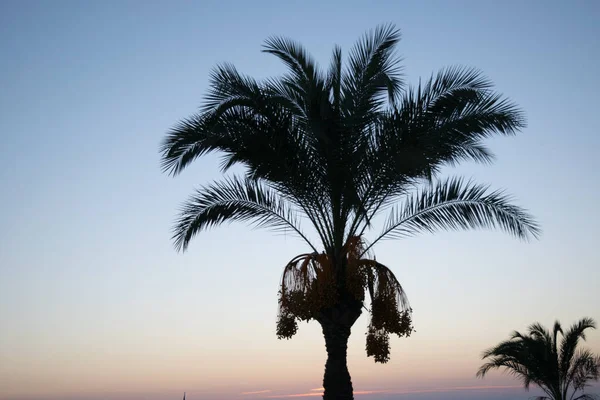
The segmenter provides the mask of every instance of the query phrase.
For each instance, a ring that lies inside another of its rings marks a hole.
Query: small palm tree
[[[500,228],[522,239],[539,235],[538,226],[524,210],[511,204],[505,194],[460,178],[438,179],[441,168],[467,159],[489,164],[494,157],[481,141],[495,134],[513,134],[525,125],[522,113],[517,107],[492,90],[493,83],[471,68],[447,68],[415,87],[405,88],[394,49],[400,37],[397,29],[388,24],[364,36],[351,51],[344,68],[341,49],[335,47],[329,69],[323,72],[300,45],[284,38],[270,38],[263,50],[280,58],[289,69],[282,77],[258,81],[239,73],[231,64],[219,65],[213,72],[205,104],[198,114],[180,122],[168,134],[161,149],[163,170],[175,176],[199,157],[213,151],[223,154],[223,172],[237,164],[246,167],[246,176],[228,178],[202,187],[185,203],[173,230],[176,249],[185,250],[193,237],[201,231],[229,221],[253,221],[256,225],[297,234],[312,251],[292,259],[285,267],[279,293],[278,338],[290,338],[296,333],[298,320],[315,320],[321,324],[328,355],[323,383],[325,399],[353,399],[352,384],[346,361],[347,344],[351,328],[365,307],[365,293],[369,293],[371,319],[366,342],[366,354],[383,363],[389,360],[389,333],[407,337],[412,332],[411,311],[404,291],[396,276],[370,253],[374,245],[386,238],[399,238],[442,229]],[[386,210],[390,213],[383,230],[368,243],[364,234],[374,226],[374,217]],[[301,221],[308,221],[318,242],[314,242],[301,226]]]
[[[564,333],[560,323],[556,320],[552,333],[538,323],[531,325],[528,334],[522,334],[515,331],[509,340],[503,342],[483,353],[483,359],[490,359],[478,371],[477,376],[483,378],[490,370],[503,368],[509,373],[519,378],[527,390],[532,383],[542,389],[546,395],[537,397],[538,400],[590,400],[595,397],[583,392],[589,381],[598,381],[600,370],[600,356],[593,354],[590,350],[578,348],[581,339],[585,340],[585,329],[596,329],[594,320],[584,317]],[[559,333],[562,337],[559,343]]]

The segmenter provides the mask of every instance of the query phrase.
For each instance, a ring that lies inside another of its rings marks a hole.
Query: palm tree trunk
[[[353,400],[353,387],[347,365],[347,345],[350,334],[350,327],[337,323],[330,322],[322,324],[323,333],[325,338],[327,357],[323,382],[324,393],[323,400]]]

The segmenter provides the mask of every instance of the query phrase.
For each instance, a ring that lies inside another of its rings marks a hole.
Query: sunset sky
[[[172,223],[181,202],[199,185],[220,177],[217,156],[206,156],[175,180],[161,173],[158,147],[168,129],[200,106],[212,66],[227,61],[254,77],[270,77],[285,70],[274,57],[260,53],[261,43],[273,33],[301,41],[324,66],[335,43],[347,51],[361,34],[380,23],[395,22],[404,35],[398,49],[404,58],[406,79],[411,84],[444,66],[459,64],[478,67],[527,113],[528,127],[515,138],[498,138],[488,143],[498,158],[493,166],[462,165],[446,174],[461,174],[513,193],[516,203],[532,211],[543,227],[541,240],[524,244],[498,231],[450,232],[382,243],[375,250],[378,259],[393,268],[410,298],[417,332],[407,339],[392,339],[391,362],[377,366],[365,353],[366,315],[353,328],[349,346],[349,366],[358,400],[414,399],[419,400],[511,400],[529,397],[510,376],[492,372],[484,381],[475,378],[482,351],[535,321],[550,325],[558,318],[567,326],[584,315],[600,321],[600,257],[598,253],[600,178],[596,161],[600,148],[598,115],[600,84],[600,2],[593,0],[553,1],[289,1],[16,1],[0,1],[0,396],[0,400],[179,400],[186,390],[188,400],[211,400],[319,398],[325,357],[324,343],[318,323],[301,324],[298,335],[288,342],[275,339],[278,284],[284,264],[292,257],[307,250],[300,240],[232,224],[199,235],[185,254],[177,254],[170,239]],[[600,353],[600,331],[590,332],[587,346]]]

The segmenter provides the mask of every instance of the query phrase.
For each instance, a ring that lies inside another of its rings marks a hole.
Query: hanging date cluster
[[[319,312],[336,306],[349,296],[363,304],[365,300],[365,293],[369,292],[370,302],[370,321],[366,341],[366,351],[368,356],[372,356],[376,362],[384,363],[390,360],[389,334],[394,334],[400,337],[408,337],[413,332],[412,313],[402,286],[390,269],[373,259],[364,257],[363,250],[364,244],[360,238],[351,238],[345,246],[344,258],[338,263],[333,262],[331,257],[324,253],[313,253],[297,256],[286,265],[278,295],[279,311],[277,321],[276,332],[278,339],[289,339],[298,332],[298,321],[307,321],[318,318]],[[345,296],[339,296],[343,290]]]

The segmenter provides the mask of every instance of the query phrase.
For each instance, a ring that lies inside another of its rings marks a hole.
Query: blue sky
[[[403,283],[415,312],[416,335],[392,342],[392,362],[380,367],[364,356],[364,316],[352,332],[349,363],[357,389],[421,390],[472,385],[515,385],[513,380],[499,374],[482,381],[474,379],[481,351],[535,320],[550,325],[556,317],[567,324],[584,315],[600,320],[596,291],[600,281],[598,251],[600,177],[594,161],[600,148],[597,117],[600,61],[597,40],[600,35],[600,3],[593,1],[554,2],[550,1],[301,2],[133,1],[5,1],[0,4],[0,182],[3,188],[0,200],[0,399],[76,396],[89,399],[164,398],[160,393],[196,392],[195,398],[237,398],[241,392],[266,390],[299,393],[321,385],[324,348],[317,325],[301,325],[297,339],[280,342],[274,336],[277,285],[283,264],[305,249],[301,241],[233,224],[199,236],[185,255],[174,252],[169,233],[178,206],[196,186],[220,177],[216,155],[205,157],[175,180],[160,172],[158,146],[166,131],[176,122],[194,112],[201,103],[212,66],[228,61],[255,78],[280,74],[284,68],[274,57],[259,53],[262,42],[271,34],[288,36],[301,42],[326,66],[334,43],[347,50],[362,33],[380,23],[395,22],[404,34],[398,50],[403,55],[407,82],[414,83],[442,67],[459,64],[478,67],[527,112],[528,127],[516,137],[495,139],[488,143],[499,158],[493,166],[464,165],[451,171],[507,190],[537,217],[545,231],[540,241],[524,244],[498,232],[452,232],[381,244],[376,250],[378,258],[391,266]],[[592,333],[588,345],[600,352],[600,333]]]

